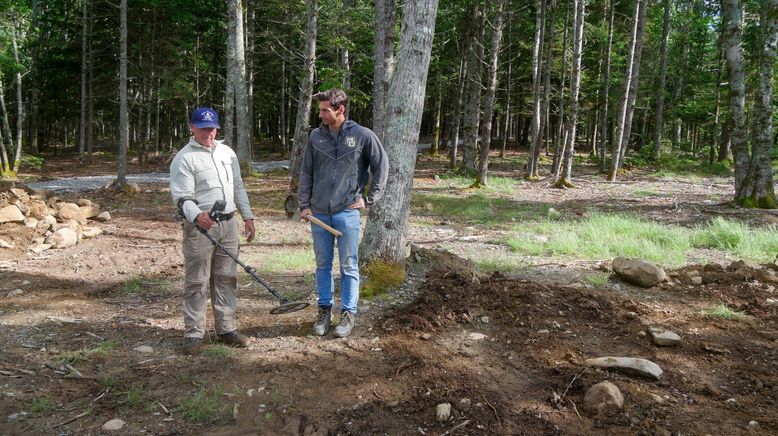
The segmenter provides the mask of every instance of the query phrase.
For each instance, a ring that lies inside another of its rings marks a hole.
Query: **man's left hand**
[[[352,204],[347,208],[352,209],[358,209],[365,208],[366,206],[363,198],[361,197],[360,196],[359,200]]]
[[[255,235],[255,228],[254,221],[252,220],[245,220],[245,233],[247,241],[247,242],[251,242],[254,239]]]

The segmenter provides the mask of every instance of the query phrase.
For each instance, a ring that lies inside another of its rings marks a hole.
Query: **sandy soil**
[[[98,434],[105,423],[115,417],[127,422],[118,434],[582,434],[778,434],[778,351],[778,307],[774,285],[753,280],[754,268],[725,270],[733,259],[722,258],[706,267],[693,264],[671,274],[672,280],[647,290],[613,280],[606,286],[593,287],[580,278],[584,273],[602,270],[601,262],[524,259],[535,267],[510,275],[477,271],[465,257],[477,259],[480,253],[509,252],[493,242],[506,231],[419,213],[412,218],[408,239],[416,245],[408,261],[409,281],[400,289],[361,303],[355,334],[346,339],[310,335],[315,308],[285,315],[269,315],[277,301],[240,273],[239,328],[253,337],[249,350],[225,350],[214,343],[200,356],[180,355],[182,328],[179,296],[183,274],[179,227],[164,184],[144,184],[138,195],[99,191],[72,195],[100,203],[114,218],[101,226],[105,233],[67,249],[31,254],[25,250],[32,236],[11,224],[0,225],[0,236],[14,241],[14,248],[0,250],[0,434]],[[634,174],[615,184],[607,184],[584,170],[577,189],[561,191],[548,188],[545,181],[524,184],[511,195],[514,204],[552,205],[563,213],[580,214],[591,208],[635,212],[661,221],[691,225],[721,214],[760,224],[778,223],[775,213],[738,210],[723,204],[732,189],[726,179],[661,181]],[[259,268],[266,257],[286,248],[310,248],[310,229],[283,216],[284,178],[280,172],[247,179],[252,205],[259,218],[260,237],[242,247],[242,257]],[[651,359],[665,371],[659,381],[584,367],[587,357],[627,356]],[[625,398],[624,410],[608,416],[593,415],[582,407],[586,389],[606,379],[617,385]],[[282,293],[315,303],[314,290],[309,273],[276,273],[263,277]],[[110,173],[113,164],[101,162],[86,170],[71,162],[51,159],[42,172],[47,178]],[[443,160],[422,159],[414,186],[421,192],[438,189]],[[199,394],[215,399],[215,409],[203,423],[186,418],[186,401]],[[649,325],[662,325],[683,337],[677,347],[656,347],[643,333]],[[722,303],[746,315],[732,320],[704,317],[701,309]],[[494,165],[494,174],[519,177],[521,173],[504,162]],[[451,418],[443,422],[436,420],[436,405],[452,404]],[[634,196],[636,189],[657,191],[662,195]],[[690,280],[695,274],[703,278],[700,285]],[[18,288],[23,293],[5,297]]]

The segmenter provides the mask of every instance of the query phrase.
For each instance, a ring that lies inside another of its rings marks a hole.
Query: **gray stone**
[[[468,339],[473,340],[482,340],[487,338],[487,336],[481,333],[473,332],[468,335]]]
[[[24,293],[24,291],[20,289],[14,289],[14,290],[7,293],[6,297],[9,298],[20,295]]]
[[[68,227],[62,227],[57,230],[50,236],[46,240],[46,244],[50,244],[54,248],[66,248],[75,245],[78,241],[78,235],[75,231]]]
[[[113,419],[103,424],[102,429],[104,431],[117,431],[121,429],[126,425],[125,421],[122,420],[117,418],[118,419]]]
[[[85,226],[82,230],[82,236],[85,238],[90,238],[95,237],[103,233],[103,231],[100,227]]]
[[[626,318],[631,320],[635,320],[639,319],[639,317],[637,313],[635,312],[627,312],[625,315]]]
[[[33,243],[35,244],[28,246],[28,250],[34,253],[38,254],[51,248],[53,244],[41,243]]]
[[[464,398],[459,401],[458,405],[458,409],[464,412],[465,412],[469,411],[472,406],[472,400],[468,398]]]
[[[64,222],[71,220],[76,220],[79,224],[86,225],[86,219],[78,205],[74,203],[59,203],[57,213],[59,219]]]
[[[703,281],[702,277],[698,276],[694,276],[696,277],[692,277],[691,280],[692,284],[699,285],[700,285],[704,282]]]
[[[88,199],[84,198],[81,198],[77,200],[76,203],[79,207],[87,206],[91,206],[92,205],[92,201]]]
[[[152,347],[144,345],[140,346],[138,346],[132,349],[134,351],[142,353],[153,353],[154,351],[154,349]]]
[[[659,380],[663,374],[663,370],[655,363],[646,359],[626,357],[601,357],[597,358],[588,359],[584,362],[586,366],[592,366],[612,370],[619,371],[627,374],[640,376],[650,378],[655,380]]]
[[[451,416],[451,403],[441,403],[436,406],[436,420],[440,422],[444,422],[449,420]]]
[[[604,381],[593,386],[587,390],[584,399],[584,409],[589,412],[598,415],[603,414],[607,415],[617,412],[623,408],[624,404],[624,398],[618,387],[609,381]]]
[[[13,248],[14,246],[14,245],[9,243],[2,239],[0,239],[0,248]]]
[[[15,205],[9,205],[0,209],[0,223],[11,222],[23,222],[25,219],[25,217],[21,210]]]
[[[32,200],[28,203],[29,211],[29,216],[36,219],[41,220],[46,216],[49,215],[48,207],[44,201],[38,200]]]
[[[612,268],[617,275],[630,283],[647,288],[654,286],[666,279],[665,271],[653,263],[642,259],[632,258],[616,257],[612,263]]]
[[[658,346],[675,346],[681,343],[681,337],[677,334],[673,332],[660,327],[654,326],[649,326],[648,331],[654,344]]]
[[[96,216],[95,219],[96,220],[100,222],[106,222],[111,220],[111,216],[109,212],[107,211],[103,211]]]
[[[98,207],[94,205],[88,205],[86,206],[80,206],[79,208],[83,216],[88,219],[95,218],[100,212]]]

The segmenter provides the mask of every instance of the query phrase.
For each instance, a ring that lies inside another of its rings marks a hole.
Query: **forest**
[[[115,0],[0,0],[0,326],[0,391],[0,433],[96,433],[116,426],[127,433],[182,434],[745,434],[778,432],[778,419],[772,411],[778,398],[778,240],[775,183],[778,167],[773,91],[778,32],[778,0],[405,0]],[[390,173],[384,198],[362,214],[361,267],[364,280],[355,335],[345,340],[309,335],[313,309],[280,317],[266,314],[275,302],[239,269],[241,325],[253,342],[244,352],[213,342],[200,356],[180,356],[182,262],[180,228],[165,180],[172,157],[190,138],[189,116],[196,107],[213,107],[221,116],[220,138],[236,152],[257,223],[258,241],[241,240],[241,257],[287,296],[315,302],[313,253],[309,226],[287,219],[309,133],[320,124],[313,94],[333,87],[349,93],[347,117],[374,131],[389,155]],[[52,235],[63,226],[74,228],[78,238],[66,247]],[[73,222],[62,212],[72,206],[85,215]]]

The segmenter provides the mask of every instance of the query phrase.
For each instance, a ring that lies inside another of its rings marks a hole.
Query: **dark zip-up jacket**
[[[363,196],[366,206],[370,207],[383,196],[389,169],[388,157],[377,136],[370,129],[363,127],[350,119],[342,124],[339,132],[333,134],[325,123],[311,132],[304,156],[299,180],[298,197],[301,210],[309,208],[315,213],[334,214],[341,212]],[[365,189],[369,176],[372,176],[369,189]]]

